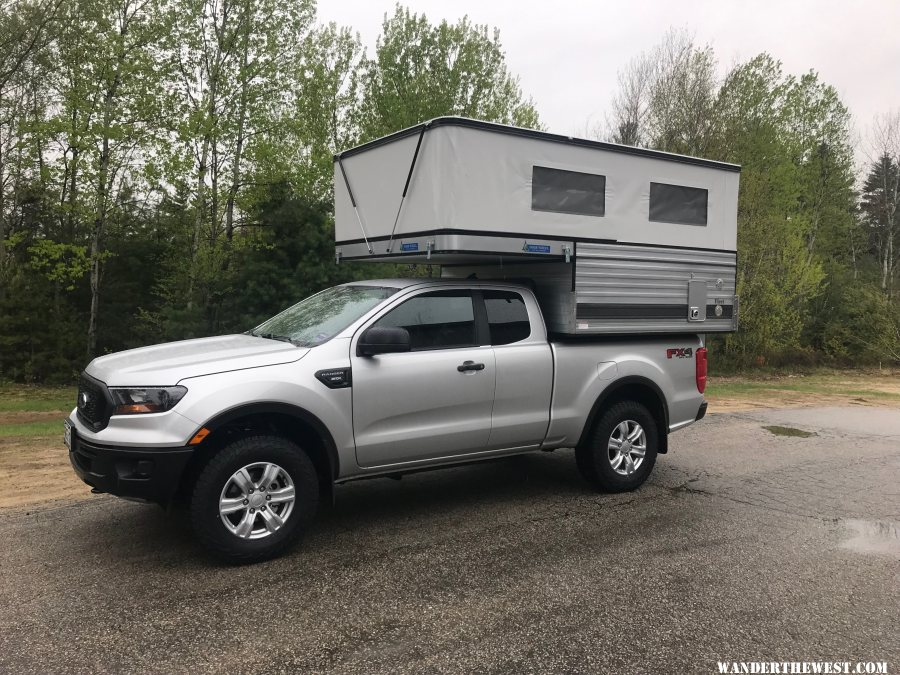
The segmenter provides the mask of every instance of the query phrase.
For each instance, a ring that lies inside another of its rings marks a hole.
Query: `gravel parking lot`
[[[105,496],[82,502],[0,509],[0,669],[4,672],[513,672],[717,672],[716,661],[887,661],[891,673],[900,667],[900,412],[896,408],[846,407],[760,410],[714,415],[673,437],[648,484],[636,493],[610,496],[591,493],[578,475],[571,452],[542,453],[455,469],[341,486],[336,506],[325,511],[307,541],[284,558],[252,567],[228,568],[207,559],[177,516]],[[793,429],[816,433],[811,436],[780,435]]]

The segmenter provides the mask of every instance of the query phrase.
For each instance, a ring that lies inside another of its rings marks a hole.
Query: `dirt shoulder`
[[[62,423],[60,419],[60,432],[52,437],[0,438],[0,481],[5,486],[0,495],[0,509],[8,507],[19,507],[84,499],[91,497],[90,490],[74,473],[69,463],[66,449],[62,441]]]
[[[900,408],[900,371],[879,371],[843,372],[839,371],[802,375],[772,375],[752,377],[742,376],[711,376],[705,395],[710,404],[709,413],[722,413],[756,409],[822,406],[829,405],[870,406]]]

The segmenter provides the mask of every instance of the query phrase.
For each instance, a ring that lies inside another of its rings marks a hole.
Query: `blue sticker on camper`
[[[401,251],[418,251],[418,243],[401,243]]]
[[[552,248],[548,245],[525,244],[524,249],[526,252],[537,253],[550,253]]]

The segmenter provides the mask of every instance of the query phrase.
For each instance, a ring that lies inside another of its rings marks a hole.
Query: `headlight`
[[[184,396],[188,392],[184,386],[170,386],[168,387],[114,388],[109,389],[114,402],[113,415],[126,415],[164,412],[173,408]]]

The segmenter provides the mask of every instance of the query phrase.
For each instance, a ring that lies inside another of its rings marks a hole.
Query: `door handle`
[[[475,371],[479,371],[484,370],[485,366],[483,363],[476,363],[472,361],[465,361],[463,364],[458,366],[457,369],[460,372]]]

